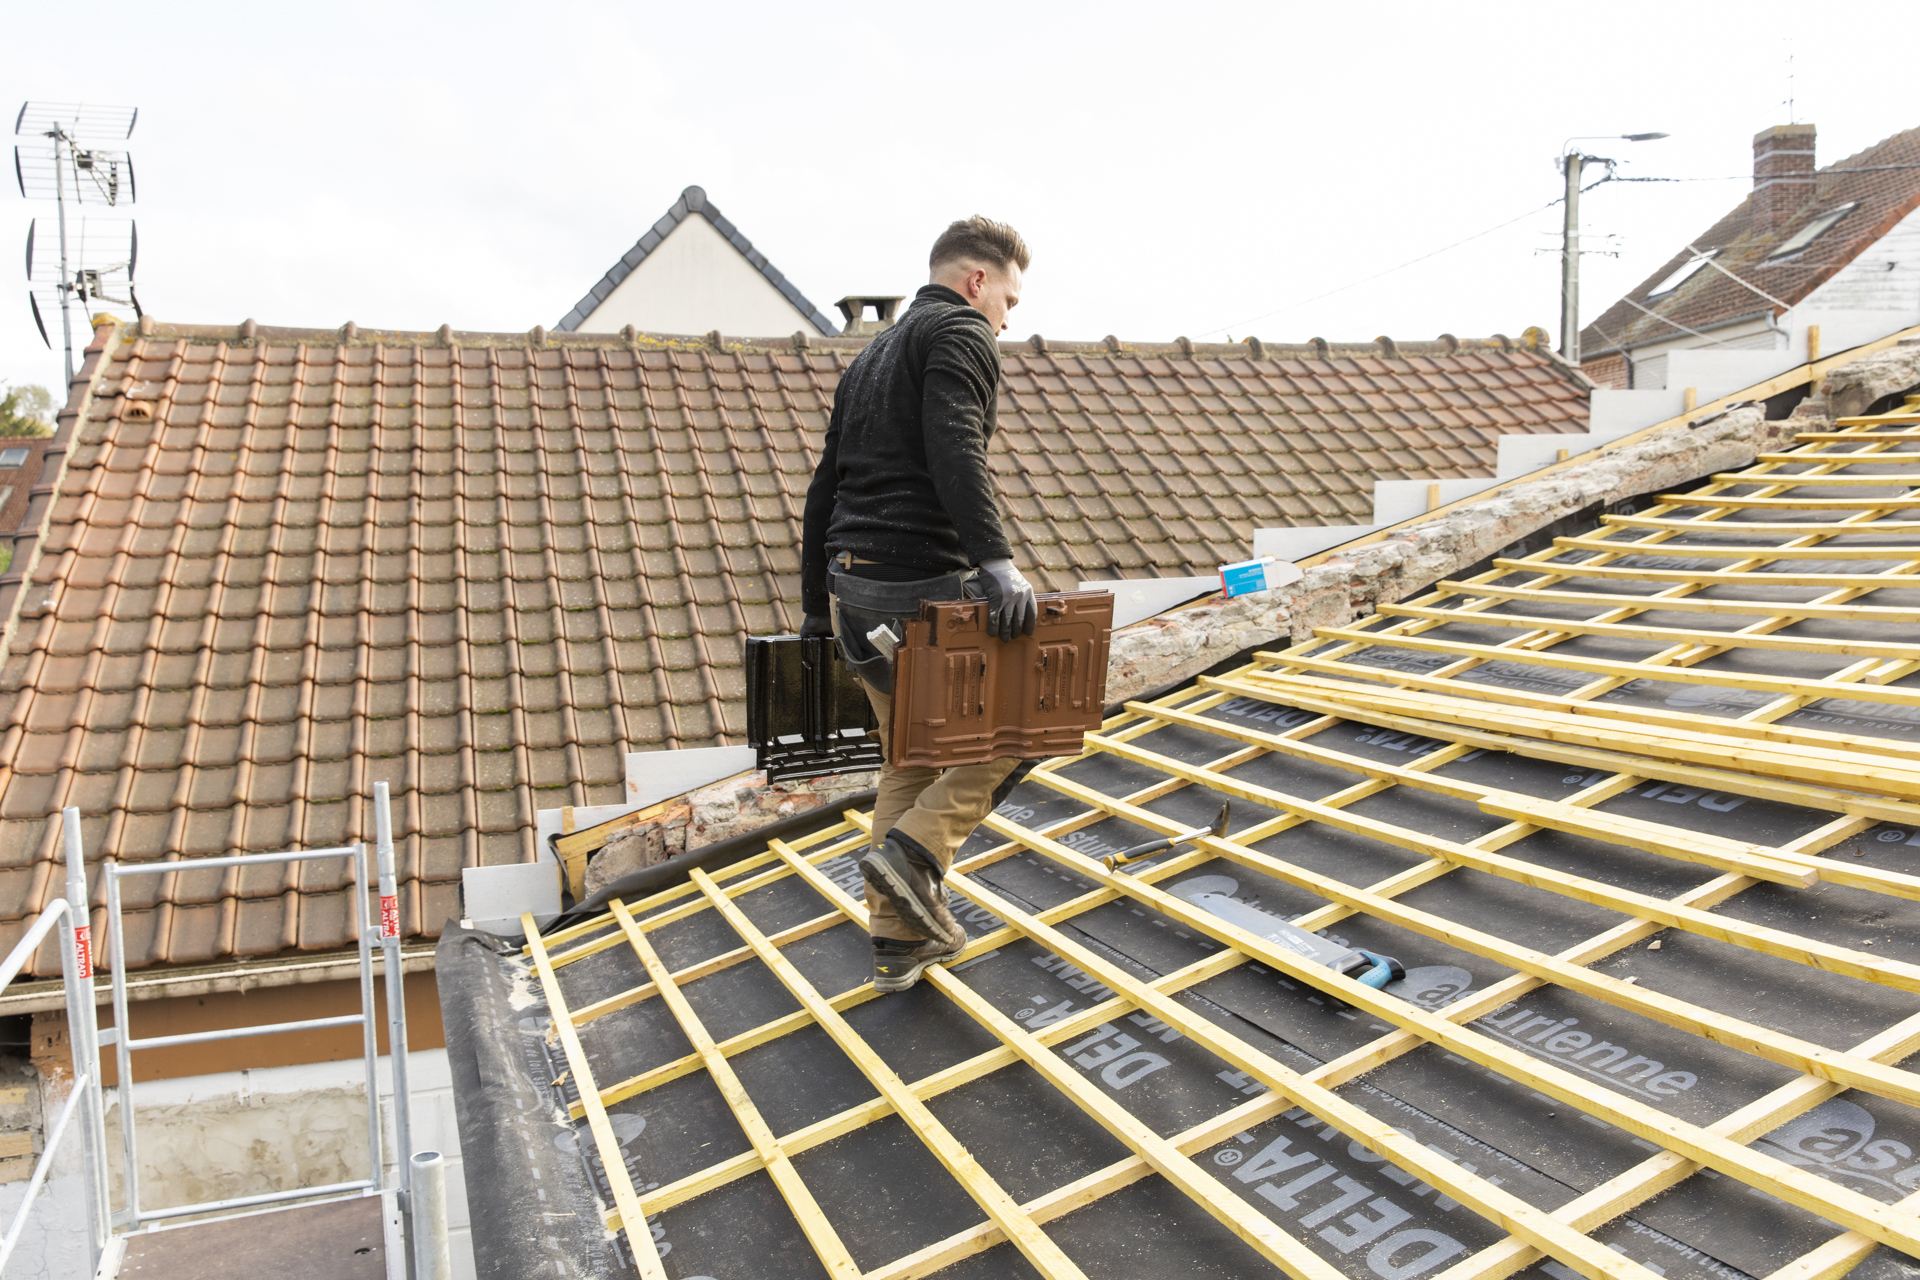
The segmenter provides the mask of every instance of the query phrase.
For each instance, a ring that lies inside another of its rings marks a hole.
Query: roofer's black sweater
[[[877,335],[849,366],[837,388],[822,457],[808,491],[804,522],[801,603],[809,616],[828,613],[827,564],[838,553],[937,575],[1011,555],[995,502],[986,455],[993,431],[1000,362],[996,338],[986,317],[945,286],[922,287],[903,318]]]

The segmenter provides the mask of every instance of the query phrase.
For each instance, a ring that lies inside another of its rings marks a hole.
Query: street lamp
[[[1561,353],[1569,363],[1577,365],[1580,361],[1579,314],[1579,226],[1578,203],[1584,164],[1592,160],[1613,163],[1603,157],[1586,155],[1571,148],[1572,141],[1621,140],[1640,142],[1667,138],[1668,134],[1659,131],[1624,135],[1593,135],[1569,138],[1564,142],[1559,162],[1565,181],[1562,263]]]

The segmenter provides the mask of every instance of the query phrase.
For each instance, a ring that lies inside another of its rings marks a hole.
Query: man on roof
[[[1019,299],[1030,250],[1012,227],[978,216],[954,223],[937,238],[930,256],[930,278],[901,320],[871,339],[839,381],[822,455],[806,499],[802,569],[804,635],[833,635],[873,704],[884,742],[894,694],[891,646],[923,602],[985,595],[992,630],[1003,642],[1034,631],[1037,605],[1003,531],[986,456],[993,433],[1000,365],[997,337]],[[967,936],[948,908],[944,877],[958,848],[991,810],[998,789],[1020,762],[1007,758],[946,768],[881,766],[870,850],[860,864],[866,884],[877,990],[894,992],[913,986],[927,966],[959,956]]]

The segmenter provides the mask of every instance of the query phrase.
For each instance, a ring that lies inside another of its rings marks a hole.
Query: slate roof
[[[840,329],[804,296],[708,199],[703,189],[697,185],[686,188],[676,202],[599,281],[555,327],[560,332],[575,332],[599,305],[688,217],[698,214],[706,218],[720,234],[742,254],[752,266],[823,334],[838,334]]]
[[[58,888],[53,812],[81,807],[88,847],[129,861],[332,844],[370,838],[360,800],[382,778],[394,786],[405,933],[432,936],[456,909],[461,867],[532,859],[536,809],[623,800],[624,752],[744,742],[743,639],[796,628],[802,504],[839,375],[865,341],[837,338],[771,347],[677,339],[167,326],[98,330],[0,589],[6,659],[0,669],[0,922],[0,944]],[[1374,478],[1491,475],[1500,433],[1584,431],[1586,387],[1549,355],[1505,341],[1444,342],[1349,348],[1008,343],[999,433],[991,455],[1017,546],[1041,589],[1072,589],[1082,577],[1196,575],[1246,555],[1255,527],[1366,521]],[[135,963],[185,963],[346,943],[344,898],[316,868],[297,884],[276,872],[142,880],[160,899],[130,902],[129,948]]]
[[[1817,172],[1813,193],[1804,206],[1773,234],[1754,234],[1750,229],[1751,194],[1690,245],[1704,251],[1721,250],[1714,261],[1758,289],[1791,306],[1800,303],[1920,205],[1920,128],[1907,130]],[[1588,359],[1644,344],[1686,336],[1675,324],[1699,331],[1782,309],[1714,267],[1705,268],[1657,303],[1648,300],[1653,288],[1694,255],[1684,244],[1676,254],[1582,331],[1581,352]],[[1769,265],[1764,260],[1804,225],[1837,206],[1855,202],[1859,206],[1800,253]],[[1650,316],[1629,303],[1656,313]]]

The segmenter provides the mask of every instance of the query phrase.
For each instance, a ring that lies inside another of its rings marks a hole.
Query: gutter
[[[126,984],[128,1000],[139,1001],[220,994],[333,981],[357,979],[359,972],[357,950],[348,950],[295,960],[269,958],[256,961],[137,972],[128,977]],[[0,1017],[63,1010],[66,1006],[63,984],[59,979],[14,985],[0,996]],[[435,942],[421,942],[402,949],[401,973],[433,972]],[[101,971],[93,985],[97,1007],[111,1004],[111,979]],[[376,948],[372,959],[375,973],[383,972],[382,955]]]

